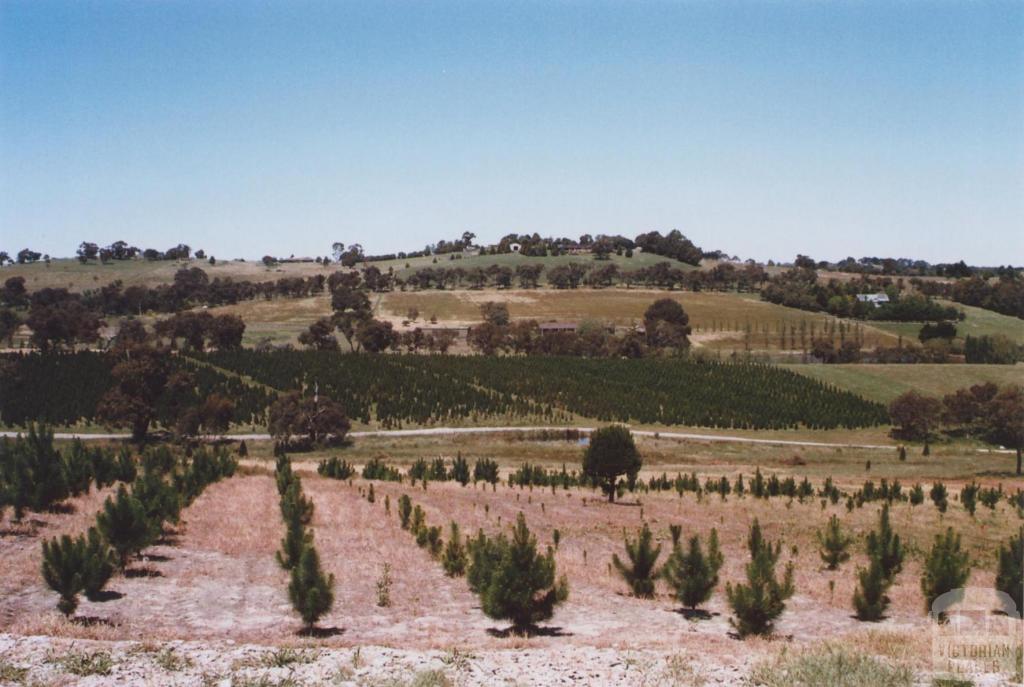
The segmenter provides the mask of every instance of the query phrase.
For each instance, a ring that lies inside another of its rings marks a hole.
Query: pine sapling
[[[849,559],[850,555],[848,549],[853,539],[843,532],[838,518],[834,513],[830,518],[824,530],[818,532],[819,550],[819,555],[829,570],[836,570],[841,564]]]
[[[96,527],[90,527],[83,542],[83,590],[88,600],[96,600],[117,567],[117,560],[114,553],[102,538]]]
[[[1024,527],[1022,527],[1015,536],[1011,537],[1005,546],[1000,546],[997,556],[997,570],[995,584],[996,590],[1005,594],[1013,601],[1013,608],[1004,608],[1006,613],[1016,613],[1019,618],[1024,614],[1024,562]]]
[[[450,577],[458,577],[465,574],[467,565],[467,554],[466,549],[463,543],[461,534],[457,523],[453,522],[450,525],[450,537],[445,545],[441,563],[446,574]]]
[[[878,559],[883,573],[887,580],[892,581],[896,574],[901,571],[905,553],[899,535],[895,534],[890,524],[888,504],[884,504],[880,512],[878,529],[867,534],[866,550],[869,557]]]
[[[728,600],[735,617],[730,621],[741,637],[770,634],[775,620],[785,611],[785,601],[793,595],[793,562],[787,563],[782,580],[777,579],[775,569],[781,550],[781,543],[772,544],[763,539],[759,524],[756,518],[750,530],[748,544],[751,560],[746,567],[747,584],[727,585],[726,590]]]
[[[954,532],[952,528],[948,528],[944,534],[936,535],[933,545],[925,559],[921,582],[921,588],[924,596],[926,613],[931,613],[933,604],[937,598],[946,593],[963,587],[970,575],[971,570],[968,553],[961,549],[960,535]],[[944,620],[944,614],[940,612],[938,617],[940,621]]]
[[[398,504],[398,515],[402,529],[408,530],[410,525],[410,518],[412,511],[412,505],[411,500],[408,495],[404,494],[400,496]]]
[[[70,617],[78,606],[77,596],[84,590],[83,573],[84,539],[73,539],[68,535],[64,535],[42,543],[42,576],[49,587],[60,595],[57,606],[65,616]]]
[[[498,539],[496,547],[501,553],[487,576],[486,585],[481,594],[481,607],[485,614],[494,619],[506,619],[512,622],[512,631],[523,634],[538,623],[551,617],[556,606],[568,599],[568,584],[565,577],[556,578],[556,569],[553,550],[549,547],[546,555],[537,555],[536,540],[527,527],[524,515],[519,512],[511,540]]]
[[[334,575],[325,575],[321,569],[318,555],[314,545],[304,547],[298,563],[292,570],[288,591],[290,602],[303,620],[305,632],[311,634],[318,619],[328,612],[332,606],[334,598],[333,591]]]
[[[624,563],[617,554],[613,554],[612,562],[615,568],[627,583],[633,595],[642,598],[650,598],[654,596],[656,579],[661,575],[656,563],[662,548],[660,544],[654,548],[652,541],[652,533],[645,522],[636,539],[631,541],[628,536],[624,537],[624,544],[629,563]]]
[[[945,513],[948,506],[948,493],[944,484],[936,481],[930,491],[930,497],[933,502],[940,513]]]
[[[151,543],[154,536],[154,528],[148,519],[142,503],[127,491],[122,483],[115,497],[107,497],[103,509],[97,516],[97,527],[101,535],[117,554],[120,569],[124,570],[127,566],[130,556],[139,552]]]
[[[858,569],[858,585],[854,592],[853,603],[858,619],[864,621],[877,621],[882,619],[890,601],[887,592],[892,580],[887,578],[881,561],[877,557],[872,557],[867,568]]]
[[[717,530],[712,528],[709,540],[707,555],[703,551],[699,536],[690,537],[686,550],[677,543],[664,567],[663,575],[668,583],[676,592],[677,597],[684,607],[694,610],[709,599],[718,583],[718,574],[724,560],[719,548]]]

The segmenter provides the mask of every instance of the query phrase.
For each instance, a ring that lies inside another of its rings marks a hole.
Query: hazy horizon
[[[827,261],[869,255],[996,266],[1024,261],[1024,3],[661,3],[212,3],[44,2],[0,3],[0,249],[13,253],[25,247],[66,258],[83,239],[105,244],[118,239],[163,250],[181,241],[221,258],[329,254],[331,242],[361,243],[369,254],[413,250],[472,231],[485,243],[512,232],[572,237],[679,229],[701,247],[761,260],[789,261],[799,252]]]

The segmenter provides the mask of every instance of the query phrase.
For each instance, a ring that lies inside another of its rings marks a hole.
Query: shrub
[[[154,527],[147,516],[143,504],[121,484],[115,498],[108,497],[101,512],[97,515],[97,527],[101,535],[117,554],[120,568],[125,569],[130,556],[139,552],[151,543],[154,537]]]
[[[824,531],[819,531],[817,535],[820,547],[819,555],[829,570],[836,570],[840,564],[849,559],[850,555],[848,551],[852,538],[844,533],[837,516],[833,513]]]
[[[624,563],[617,554],[613,554],[612,560],[613,564],[619,573],[628,584],[633,595],[642,598],[650,598],[654,596],[656,579],[661,575],[657,567],[657,560],[660,556],[662,546],[652,546],[652,535],[648,526],[645,522],[636,539],[631,541],[628,536],[624,537],[624,544],[629,563]]]
[[[1015,609],[1004,609],[1007,613],[1014,612],[1020,617],[1024,617],[1024,600],[1022,596],[1024,592],[1024,527],[1022,527],[1015,536],[1011,537],[1005,546],[1000,546],[997,556],[997,570],[995,584],[997,590],[1006,594],[1014,601]]]
[[[948,528],[944,534],[936,535],[933,545],[925,559],[921,582],[921,588],[924,596],[926,613],[931,613],[934,601],[941,595],[964,586],[971,573],[968,552],[961,550],[960,535],[954,532],[952,528]],[[942,613],[938,619],[942,620]]]
[[[915,506],[923,503],[924,497],[924,492],[922,486],[918,483],[910,490],[909,501],[911,505]]]
[[[334,598],[333,591],[334,575],[325,575],[321,569],[318,555],[314,546],[308,545],[303,548],[298,564],[292,570],[288,592],[291,603],[302,619],[307,632],[311,632],[317,620],[331,609]]]
[[[494,619],[506,619],[512,622],[513,631],[521,633],[553,615],[554,607],[568,598],[568,583],[564,576],[556,580],[556,569],[553,550],[549,547],[546,555],[537,555],[536,540],[527,527],[524,515],[520,512],[510,540],[499,539],[494,542],[501,547],[501,555],[495,565],[490,569],[481,594],[481,605],[485,614]]]
[[[391,575],[391,568],[390,564],[385,562],[382,567],[382,572],[376,583],[377,605],[380,607],[391,607],[390,589],[393,581]]]
[[[454,577],[458,577],[465,574],[467,563],[467,556],[466,549],[462,541],[462,537],[457,523],[453,522],[450,525],[450,534],[448,542],[445,546],[442,558],[442,566],[447,576]]]
[[[882,618],[890,602],[887,592],[892,580],[886,577],[881,561],[873,556],[867,568],[858,570],[858,586],[855,590],[853,597],[853,603],[858,619],[864,621],[877,621]]]
[[[664,567],[663,575],[668,583],[676,592],[677,597],[684,606],[693,610],[708,600],[718,582],[718,574],[724,559],[719,549],[717,531],[713,528],[710,535],[707,555],[703,552],[699,536],[691,536],[686,552],[678,543],[678,537],[673,533],[675,543],[673,551]]]
[[[759,523],[755,518],[747,541],[751,559],[746,568],[747,584],[727,585],[727,597],[735,617],[730,621],[741,637],[768,634],[772,631],[774,621],[785,610],[785,602],[793,593],[793,562],[788,563],[781,581],[777,579],[775,569],[781,549],[781,543],[772,544],[763,539]]]
[[[765,687],[816,687],[824,685],[831,687],[911,687],[914,683],[914,672],[910,667],[892,665],[868,654],[854,652],[840,645],[824,645],[801,651],[793,652],[785,651],[776,658],[756,665],[751,673],[751,683]]]

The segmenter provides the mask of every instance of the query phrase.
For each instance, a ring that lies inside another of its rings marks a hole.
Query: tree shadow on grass
[[[67,502],[60,502],[53,504],[47,508],[47,512],[57,514],[66,515],[75,513],[76,511],[74,504]]]
[[[120,592],[112,590],[101,590],[90,598],[88,600],[92,602],[100,603],[118,600],[124,597],[124,594]]]
[[[124,577],[129,578],[140,578],[163,577],[163,573],[153,568],[145,567],[138,567],[134,568],[131,568],[124,571]]]
[[[495,628],[488,628],[487,633],[492,636],[498,638],[521,637],[567,637],[574,635],[570,632],[565,632],[561,627],[543,626],[545,627],[531,626],[524,628],[515,628],[514,626],[503,629]]]
[[[167,562],[173,559],[168,556],[160,554],[151,554],[148,553],[142,556],[142,558],[146,562]]]
[[[345,632],[345,628],[329,627],[315,627],[311,628],[301,628],[296,634],[303,637],[320,638],[327,638],[341,635]]]
[[[681,608],[673,611],[681,615],[687,620],[699,621],[708,620],[721,614],[717,612],[712,612],[702,609],[697,609]]]

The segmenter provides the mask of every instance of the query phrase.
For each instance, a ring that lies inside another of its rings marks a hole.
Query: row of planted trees
[[[89,600],[99,599],[106,584],[116,571],[126,572],[131,558],[159,540],[167,523],[179,523],[182,509],[191,504],[209,484],[234,474],[238,461],[223,449],[209,451],[202,447],[190,457],[180,458],[164,445],[146,451],[142,456],[140,470],[129,457],[121,466],[120,479],[131,484],[130,491],[123,482],[114,496],[108,496],[92,527],[84,534],[73,537],[66,535],[42,542],[42,575],[48,586],[59,594],[58,609],[70,618],[77,608],[79,595],[84,593]]]
[[[645,522],[635,538],[625,537],[625,558],[613,555],[612,564],[636,597],[651,598],[655,595],[656,581],[663,578],[680,602],[692,613],[709,600],[718,584],[718,574],[724,562],[716,530],[712,529],[705,545],[697,534],[684,545],[680,542],[681,527],[671,525],[672,550],[665,563],[658,566],[663,546],[654,544],[652,532]],[[777,568],[781,552],[781,542],[771,543],[764,536],[756,518],[749,531],[747,546],[750,558],[745,568],[745,581],[726,585],[726,597],[733,614],[731,623],[740,636],[771,633],[775,621],[785,610],[786,600],[794,594],[793,563],[789,561],[780,575]],[[906,549],[890,524],[889,507],[886,503],[881,509],[877,528],[868,534],[865,545],[869,563],[856,571],[857,584],[851,601],[857,618],[863,621],[876,621],[883,618],[890,602],[888,591],[903,568]],[[920,584],[926,613],[936,612],[932,606],[942,595],[963,588],[971,575],[970,555],[961,547],[960,536],[950,527],[945,532],[936,535],[923,563]],[[1024,532],[1024,527],[998,550],[995,589],[1012,601],[999,610],[1020,615],[1024,589]],[[853,538],[844,531],[838,517],[833,515],[818,536],[820,557],[829,570],[838,570],[849,558]]]
[[[285,529],[285,535],[276,556],[280,566],[289,573],[288,595],[294,609],[301,617],[307,634],[313,634],[316,622],[332,608],[334,600],[334,575],[323,573],[318,553],[313,541],[313,531],[309,526],[313,518],[314,504],[304,495],[300,478],[293,472],[290,460],[283,452],[278,452],[275,473],[281,514]]]

